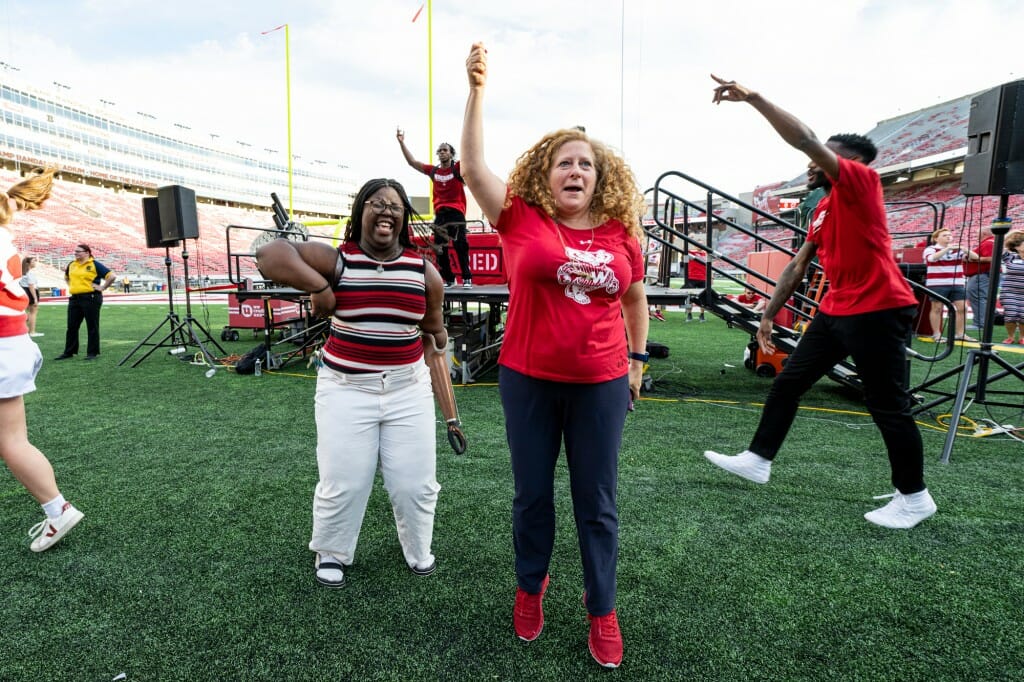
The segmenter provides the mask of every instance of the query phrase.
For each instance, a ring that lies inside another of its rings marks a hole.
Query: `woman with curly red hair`
[[[621,158],[578,128],[559,130],[546,135],[519,158],[506,184],[484,162],[482,112],[487,70],[486,50],[478,42],[466,60],[470,88],[462,136],[462,174],[475,199],[501,236],[510,292],[508,315],[499,362],[499,382],[515,487],[512,514],[517,589],[512,621],[518,638],[532,642],[544,627],[542,600],[549,583],[548,571],[555,537],[554,472],[563,439],[583,569],[584,601],[590,622],[589,649],[603,667],[616,668],[622,661],[622,641],[615,610],[618,525],[616,496],[618,456],[627,410],[639,395],[648,331],[648,307],[643,283],[645,264],[639,240],[644,201],[631,171]]]

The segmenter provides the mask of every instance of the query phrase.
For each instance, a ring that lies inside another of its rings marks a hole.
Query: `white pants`
[[[379,461],[385,487],[389,495],[405,560],[410,567],[427,568],[434,560],[431,548],[435,507],[440,486],[436,480],[435,414],[428,367],[422,363],[392,372],[363,375],[346,374],[324,367],[319,370],[315,401],[317,436],[317,459],[320,479],[314,494],[311,550],[333,554],[346,565],[353,563],[359,533]]]

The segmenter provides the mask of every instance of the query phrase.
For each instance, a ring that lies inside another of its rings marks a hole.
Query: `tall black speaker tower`
[[[1024,78],[991,89],[972,98],[968,126],[967,153],[964,162],[961,190],[964,195],[1005,195],[1024,194]]]
[[[158,197],[147,197],[142,199],[146,241],[147,248],[178,247],[178,241],[166,242],[163,239],[158,202]]]
[[[182,240],[199,238],[196,198],[194,191],[181,185],[172,185],[159,188],[157,195],[161,228],[164,243]]]

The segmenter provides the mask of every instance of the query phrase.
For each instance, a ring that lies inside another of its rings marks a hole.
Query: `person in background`
[[[766,304],[765,298],[751,289],[745,289],[742,293],[737,296],[736,301],[745,307],[749,308],[752,312],[759,313],[763,311]]]
[[[868,522],[888,528],[910,528],[933,515],[937,508],[923,480],[923,443],[911,409],[914,403],[907,390],[906,342],[916,313],[916,299],[893,257],[879,174],[868,167],[878,153],[870,139],[858,134],[833,135],[824,145],[803,122],[743,85],[711,75],[716,84],[712,102],[747,102],[766,119],[785,142],[808,155],[808,188],[825,187],[826,195],[818,204],[806,241],[783,271],[761,318],[756,338],[763,353],[774,353],[773,320],[804,279],[812,260],[816,254],[830,283],[817,312],[780,374],[774,380],[766,398],[758,428],[747,450],[733,456],[705,450],[704,456],[716,466],[755,483],[767,484],[774,460],[794,420],[803,394],[845,356],[852,356],[864,389],[866,407],[880,431],[887,450],[895,492],[889,503],[864,515]]]
[[[450,247],[454,246],[465,288],[472,288],[472,273],[470,268],[469,247],[465,216],[466,208],[465,183],[461,175],[460,162],[455,160],[455,148],[449,143],[441,143],[437,150],[439,164],[435,166],[417,161],[404,143],[404,131],[398,129],[395,133],[404,157],[411,167],[431,178],[433,190],[433,205],[435,216],[435,243],[441,247],[438,263],[446,287],[454,286],[455,276],[451,268]]]
[[[1024,346],[1024,231],[1013,231],[1006,235],[1004,243],[1005,251],[1002,258],[1003,272],[1001,283],[1000,296],[1004,309],[1004,321],[1008,337],[1002,343],[1011,344],[1017,342]],[[1019,341],[1017,336],[1019,332]]]
[[[538,638],[544,625],[542,601],[550,582],[549,569],[555,538],[554,473],[563,440],[583,568],[584,602],[590,623],[588,642],[591,655],[602,667],[615,668],[622,662],[623,646],[615,607],[618,542],[617,488],[618,456],[627,412],[639,394],[644,365],[647,361],[648,306],[644,286],[645,264],[640,241],[644,199],[626,162],[579,129],[563,129],[548,134],[520,156],[506,182],[492,172],[484,160],[483,97],[488,74],[486,49],[476,42],[466,61],[469,89],[462,137],[464,177],[475,199],[501,238],[509,274],[510,297],[504,341],[499,356],[499,391],[503,406],[515,489],[512,507],[513,542],[517,586],[512,615],[515,634],[527,642]]]
[[[294,242],[279,238],[257,250],[258,267],[266,278],[310,293],[314,315],[331,318],[330,334],[324,346],[315,395],[316,452],[319,475],[313,502],[313,530],[309,547],[315,554],[315,580],[324,587],[339,588],[345,585],[345,572],[353,562],[360,530],[378,464],[390,499],[405,563],[417,577],[433,574],[437,563],[431,547],[437,498],[435,422],[430,373],[424,361],[424,345],[443,350],[448,342],[442,314],[444,287],[439,273],[413,248],[409,227],[412,207],[403,187],[393,179],[368,180],[355,197],[345,241],[336,249],[323,242]]]
[[[38,209],[50,196],[55,169],[48,169],[31,176],[10,188],[6,193],[0,191],[0,456],[13,475],[42,506],[45,518],[30,530],[31,541],[30,548],[33,552],[42,552],[52,547],[83,519],[84,514],[64,499],[57,485],[53,467],[44,454],[29,441],[24,396],[36,389],[35,380],[43,360],[39,349],[29,336],[25,312],[29,304],[28,294],[18,281],[21,276],[21,261],[14,246],[10,224],[17,211]]]
[[[955,339],[963,341],[976,341],[965,333],[966,313],[965,306],[966,292],[963,265],[966,260],[977,261],[980,256],[970,249],[964,250],[953,244],[951,231],[941,227],[933,233],[930,239],[931,245],[924,250],[923,255],[926,266],[926,287],[953,303],[955,312]],[[932,300],[929,314],[929,319],[935,341],[941,340],[943,306]]]
[[[71,358],[79,352],[79,332],[82,321],[85,321],[87,329],[87,349],[86,360],[96,360],[100,353],[100,313],[103,302],[102,293],[115,282],[116,276],[111,270],[93,258],[91,248],[85,244],[78,244],[74,251],[74,258],[65,270],[65,280],[68,284],[69,298],[65,347],[61,355],[57,356],[55,360],[63,360]]]
[[[645,280],[647,284],[654,284],[658,283],[661,256],[663,248],[659,242],[653,241],[649,245],[649,249],[646,256],[647,260],[646,275]],[[664,306],[658,305],[649,305],[649,317],[662,322],[666,321],[664,314]]]
[[[26,315],[29,337],[39,337],[45,334],[36,331],[36,325],[39,301],[40,297],[36,275],[32,271],[36,264],[36,257],[27,256],[22,258],[22,275],[19,281],[19,285],[23,288],[28,296],[29,303],[26,309]]]
[[[699,289],[703,291],[706,287],[707,267],[706,263],[707,255],[706,251],[688,245],[685,281],[683,289]],[[693,322],[692,312],[697,295],[689,295],[685,305],[686,315],[685,322]],[[699,322],[706,322],[704,309],[699,307]]]
[[[972,311],[972,323],[970,328],[979,332],[984,329],[985,316],[987,309],[989,285],[993,259],[994,239],[990,225],[983,225],[979,233],[979,243],[975,253],[980,257],[976,261],[970,260],[964,264],[964,274],[966,278],[966,296]]]

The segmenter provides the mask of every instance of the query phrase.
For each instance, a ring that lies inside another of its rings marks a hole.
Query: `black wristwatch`
[[[633,360],[637,360],[646,364],[649,360],[650,356],[648,352],[641,353],[633,352],[629,352],[628,355],[629,359]]]

